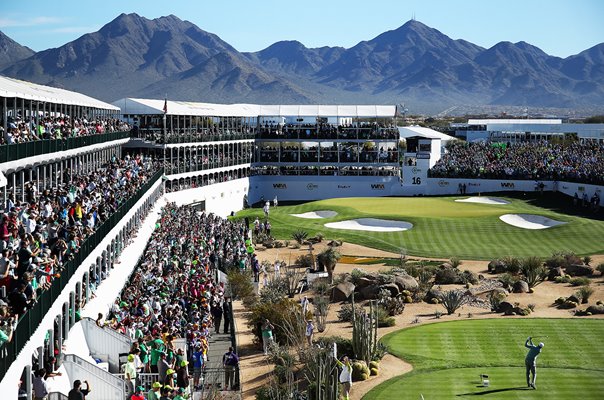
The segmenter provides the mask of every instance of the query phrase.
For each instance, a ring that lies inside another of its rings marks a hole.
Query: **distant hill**
[[[0,31],[0,69],[6,66],[29,57],[33,55],[35,52],[27,47],[21,45]]]
[[[151,20],[134,14],[122,14],[96,32],[85,35],[58,48],[35,53],[15,43],[4,35],[0,35],[1,69],[3,75],[72,89],[109,101],[124,97],[148,97],[161,98],[167,94],[173,99],[220,102],[293,103],[411,103],[422,106],[447,107],[454,105],[508,105],[538,107],[604,107],[604,43],[564,59],[552,56],[525,42],[501,42],[487,49],[463,40],[454,40],[434,29],[414,20],[347,49],[340,47],[308,48],[298,41],[280,41],[258,52],[241,53],[218,37],[172,15]]]

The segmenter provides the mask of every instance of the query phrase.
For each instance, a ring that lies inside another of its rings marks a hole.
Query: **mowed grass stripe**
[[[581,255],[587,254],[604,253],[604,222],[562,214],[515,199],[509,205],[499,206],[455,202],[456,197],[437,198],[392,198],[332,199],[290,206],[283,206],[271,209],[270,217],[273,227],[272,234],[279,239],[291,239],[291,234],[298,229],[306,230],[310,236],[321,233],[328,239],[338,239],[398,253],[404,247],[409,254],[430,257],[448,257],[455,256],[464,258],[487,259],[505,256],[548,256],[557,251],[569,250]],[[415,226],[409,231],[388,233],[355,231],[325,228],[324,223],[368,217],[409,221]],[[508,213],[525,213],[543,215],[556,220],[569,222],[564,225],[542,230],[528,230],[511,226],[499,220],[499,216]],[[289,216],[317,210],[332,210],[338,212],[337,216],[327,219],[306,219]],[[261,209],[249,209],[238,213],[236,217],[264,218]]]
[[[425,399],[451,399],[463,396],[486,395],[492,399],[601,399],[604,392],[604,349],[599,344],[604,334],[604,320],[590,319],[490,319],[486,320],[466,320],[416,326],[389,334],[382,338],[392,354],[403,358],[414,365],[414,370],[409,374],[393,378],[377,386],[364,396],[364,400],[382,399],[419,398],[422,394]],[[538,369],[537,390],[527,390],[524,375],[525,339],[532,335],[535,342],[543,341],[545,346],[537,361]],[[480,386],[479,374],[488,374],[491,385],[487,389]]]

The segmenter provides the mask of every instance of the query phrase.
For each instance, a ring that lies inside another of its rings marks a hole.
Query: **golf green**
[[[404,398],[413,399],[449,399],[478,395],[496,399],[601,399],[604,392],[604,348],[598,345],[604,333],[604,320],[554,319],[488,319],[457,321],[422,325],[392,333],[382,338],[391,353],[412,363],[415,369],[409,374],[393,378],[377,386],[364,396],[363,400]],[[534,336],[534,342],[544,341],[545,346],[537,361],[537,390],[529,390],[526,386],[524,360],[526,353],[524,342],[528,336]],[[479,374],[489,375],[490,387],[483,386]]]
[[[402,248],[412,255],[431,257],[454,257],[480,259],[488,259],[505,256],[548,256],[557,251],[572,251],[580,255],[604,253],[604,221],[569,215],[534,205],[523,199],[505,198],[511,204],[497,205],[455,202],[459,197],[416,198],[343,198],[323,200],[292,206],[282,206],[270,209],[271,233],[278,239],[290,239],[295,230],[305,230],[311,236],[321,233],[328,239],[338,239],[398,253]],[[367,217],[411,222],[414,226],[407,231],[389,232],[359,231],[327,228],[323,224]],[[544,216],[567,224],[539,230],[522,229],[505,223],[498,218],[504,214],[531,214]],[[300,218],[291,215],[321,210],[331,210],[338,213],[332,218],[311,219]],[[236,217],[265,218],[261,209],[248,209],[237,213]]]

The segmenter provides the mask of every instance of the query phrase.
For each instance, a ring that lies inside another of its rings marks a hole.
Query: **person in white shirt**
[[[344,356],[341,362],[336,359],[337,365],[342,368],[342,370],[339,376],[339,380],[343,387],[343,394],[345,400],[349,400],[349,397],[352,384],[352,365],[348,357]]]
[[[314,333],[314,326],[312,322],[312,319],[308,319],[307,322],[305,335],[309,346],[312,346],[313,337]]]

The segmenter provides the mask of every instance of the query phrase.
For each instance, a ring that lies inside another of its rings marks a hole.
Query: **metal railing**
[[[61,139],[43,140],[39,140],[15,144],[0,145],[0,163],[8,162],[34,156],[80,148],[86,146],[122,139],[126,139],[130,137],[130,132],[114,132],[108,133],[92,135]]]
[[[37,298],[37,302],[20,318],[11,342],[5,344],[0,353],[0,381],[1,381],[9,367],[40,324],[46,314],[81,264],[119,222],[163,175],[164,171],[162,167],[131,197],[120,205],[114,214],[101,224],[96,231],[83,241],[79,250],[72,259],[64,263],[64,267],[60,277],[54,279],[50,288],[40,293]]]
[[[68,400],[68,396],[62,393],[58,392],[51,392],[53,393],[49,393],[47,399],[50,400]]]

